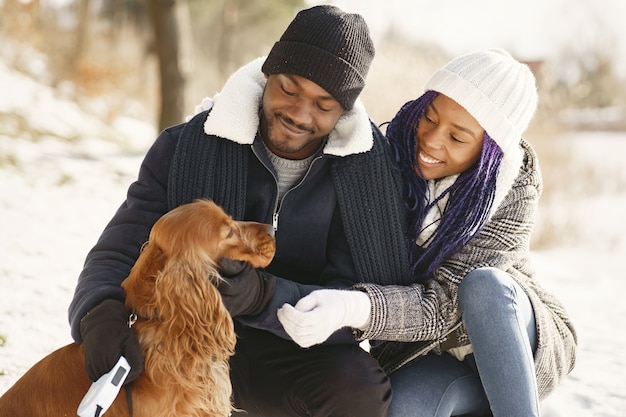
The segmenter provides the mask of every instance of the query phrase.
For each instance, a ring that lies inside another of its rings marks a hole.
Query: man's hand
[[[218,290],[221,294],[224,305],[232,317],[248,315],[254,316],[259,314],[265,307],[273,295],[275,286],[275,278],[271,275],[252,267],[249,263],[241,261],[237,261],[227,258],[222,258],[219,262],[219,270],[224,279],[217,286]]]
[[[104,374],[110,371],[122,355],[126,357],[131,368],[125,384],[134,380],[142,371],[144,366],[142,354],[138,340],[134,332],[128,325],[128,319],[129,315],[124,304],[120,300],[109,299],[103,301],[87,313],[80,322],[80,329],[84,351],[85,368],[90,379],[95,382]]]
[[[336,331],[344,327],[365,328],[369,323],[370,318],[371,302],[368,295],[364,292],[353,290],[337,290],[326,289],[315,291],[298,301],[294,307],[286,303],[277,311],[278,318],[288,335],[299,345],[306,348],[324,342]]]

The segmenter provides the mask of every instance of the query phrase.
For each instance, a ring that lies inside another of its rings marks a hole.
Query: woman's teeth
[[[423,162],[433,164],[438,163],[440,163],[443,162],[430,156],[422,152],[419,152],[418,156]]]

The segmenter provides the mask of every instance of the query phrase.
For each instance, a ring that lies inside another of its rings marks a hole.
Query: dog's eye
[[[234,234],[235,233],[233,228],[229,228],[228,233],[225,238],[227,239],[233,236]]]

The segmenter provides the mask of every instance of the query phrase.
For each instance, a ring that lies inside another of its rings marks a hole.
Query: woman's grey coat
[[[432,351],[438,353],[456,347],[469,345],[469,339],[462,323],[457,291],[460,281],[472,270],[483,267],[496,267],[509,273],[520,285],[529,297],[535,313],[537,325],[537,347],[535,353],[535,364],[540,397],[545,397],[574,368],[577,343],[576,332],[564,307],[552,294],[542,287],[531,266],[529,255],[529,246],[540,195],[542,191],[542,179],[535,152],[529,144],[522,140],[521,144],[525,154],[523,165],[509,193],[480,233],[471,240],[464,248],[435,271],[434,277],[425,284],[416,284],[409,286],[383,286],[372,284],[358,284],[356,287],[368,293],[372,301],[371,321],[367,329],[356,332],[359,339],[373,339],[371,351],[387,372],[392,372],[411,361]]]

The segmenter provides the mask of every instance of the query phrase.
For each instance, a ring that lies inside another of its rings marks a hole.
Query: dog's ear
[[[154,287],[156,306],[159,319],[172,333],[171,337],[182,338],[189,338],[189,343],[194,344],[196,349],[202,349],[203,343],[213,347],[217,359],[225,359],[232,355],[235,344],[233,322],[222,301],[221,296],[212,281],[212,276],[219,276],[214,267],[206,264],[202,265],[194,264],[179,258],[174,258],[167,261],[163,270],[159,272]]]
[[[147,316],[151,316],[150,312],[144,310],[154,303],[154,293],[153,289],[155,281],[159,271],[163,269],[166,263],[166,256],[160,247],[153,243],[146,243],[142,248],[140,255],[131,270],[129,276],[120,284],[126,293],[126,305],[134,307],[141,313]]]

